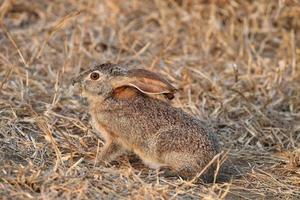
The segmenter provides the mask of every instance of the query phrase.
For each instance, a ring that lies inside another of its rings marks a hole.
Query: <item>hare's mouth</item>
[[[83,72],[76,76],[76,77],[72,79],[72,84],[73,86],[77,84],[80,84],[81,86],[83,79],[84,81],[84,77],[91,72],[91,70],[87,70]]]
[[[77,79],[79,78],[77,77],[73,79],[72,80],[72,85],[71,87],[74,93],[76,93],[80,95],[80,97],[85,97],[83,88],[81,81],[82,80]]]
[[[72,85],[75,86],[76,84],[80,84],[81,86],[82,75],[80,75],[72,79]]]

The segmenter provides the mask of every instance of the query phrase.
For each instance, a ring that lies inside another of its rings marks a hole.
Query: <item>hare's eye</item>
[[[93,80],[98,80],[100,76],[99,73],[95,72],[93,72],[90,74],[90,78]]]

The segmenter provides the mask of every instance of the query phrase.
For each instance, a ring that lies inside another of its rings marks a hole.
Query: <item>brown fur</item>
[[[121,100],[125,100],[128,99],[126,100],[133,98],[138,95],[137,92],[138,91],[134,88],[128,87],[122,87],[118,88],[114,90],[114,95],[113,93],[114,98]]]
[[[177,90],[170,83],[157,74],[146,70],[140,69],[132,69],[134,70],[129,70],[126,76],[120,77],[116,80],[112,82],[113,88],[119,88],[125,86],[135,87],[137,89],[144,93],[149,94],[164,94],[166,98],[171,99],[175,98],[174,97],[173,93]]]
[[[103,135],[106,142],[101,154],[101,159],[109,161],[115,158],[115,156],[123,153],[125,149],[135,152],[143,161],[151,167],[157,168],[162,167],[169,167],[183,177],[193,177],[203,169],[219,152],[219,144],[213,133],[200,121],[178,108],[174,108],[167,103],[157,99],[148,96],[135,89],[127,87],[117,89],[105,97],[99,97],[99,94],[89,94],[90,110],[94,127]],[[213,178],[212,167],[202,177],[209,179]],[[118,77],[111,78],[114,75],[107,75],[112,80],[118,80]],[[103,87],[104,82],[96,82],[99,86]],[[106,100],[97,102],[98,98]],[[96,70],[102,70],[100,65]],[[112,88],[109,84],[107,87]]]
[[[171,92],[174,92],[176,89],[167,81],[158,74],[157,74],[153,72],[142,69],[133,69],[128,73],[128,77],[132,77],[137,79],[141,79],[143,83],[149,84],[152,86],[159,86]]]

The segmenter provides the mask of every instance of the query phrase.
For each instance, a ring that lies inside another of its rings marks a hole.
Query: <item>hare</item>
[[[168,102],[152,97],[160,94],[164,95],[168,99],[172,99],[176,90],[171,84],[160,75],[144,69],[128,69],[120,65],[107,63],[95,66],[89,70],[82,73],[73,80],[73,84],[79,83],[82,90],[82,96],[86,97],[89,103],[89,109],[94,128],[98,131],[105,141],[105,144],[100,154],[100,160],[107,162],[111,161],[126,151],[132,151],[140,157],[146,165],[152,168],[169,168],[173,172],[184,178],[192,178],[204,169],[209,162],[220,152],[219,144],[217,139],[212,132],[207,129],[203,123],[180,109],[172,107]],[[213,171],[211,166],[201,177],[205,179],[210,179],[214,176]]]

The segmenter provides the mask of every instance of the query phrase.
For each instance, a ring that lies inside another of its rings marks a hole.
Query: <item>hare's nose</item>
[[[73,87],[76,83],[80,83],[81,81],[81,76],[79,76],[72,79],[72,83]]]
[[[72,84],[73,86],[77,83],[76,79],[72,79]]]

